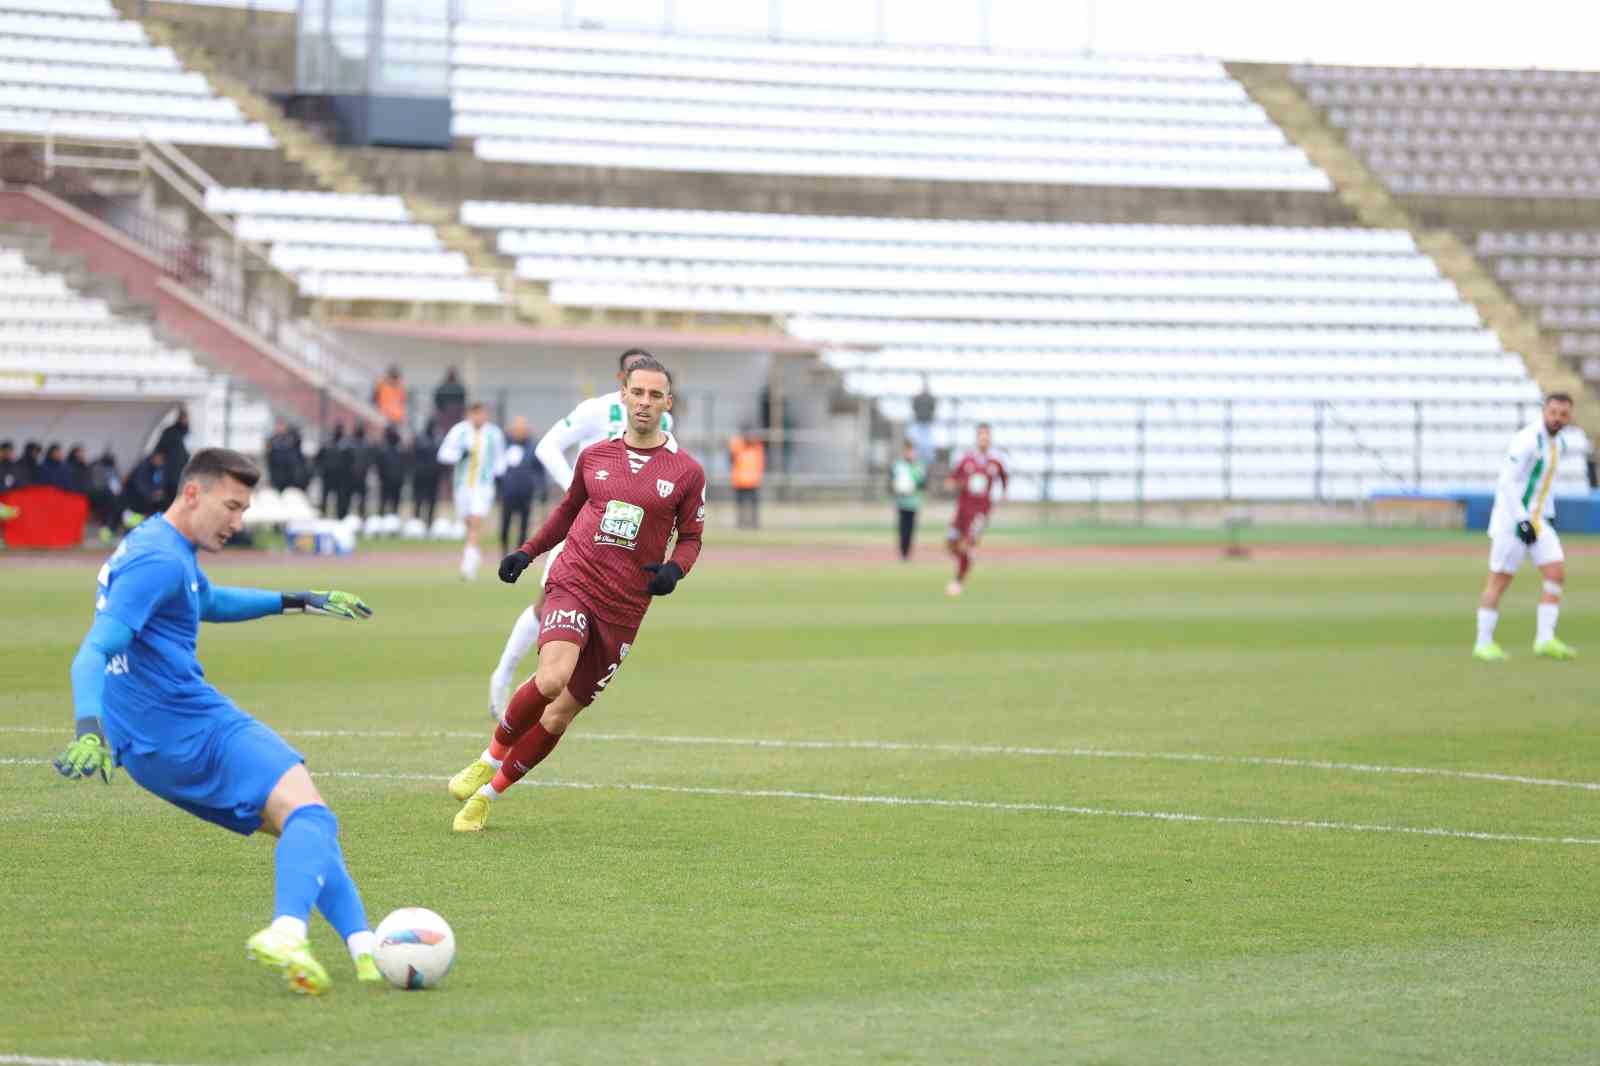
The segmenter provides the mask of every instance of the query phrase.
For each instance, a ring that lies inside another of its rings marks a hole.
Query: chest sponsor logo
[[[127,675],[130,671],[128,656],[124,653],[114,655],[109,658],[104,672],[109,675]]]
[[[588,618],[582,611],[553,609],[547,613],[542,624],[543,629],[566,629],[573,630],[581,634],[587,634]]]
[[[597,532],[594,537],[595,543],[608,544],[633,550],[646,515],[642,507],[620,500],[610,500],[607,504]]]
[[[675,487],[674,481],[662,479],[658,479],[656,483],[657,490],[660,497],[665,498],[671,494]]]

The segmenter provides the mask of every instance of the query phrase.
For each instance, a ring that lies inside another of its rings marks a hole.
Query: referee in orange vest
[[[728,447],[731,461],[731,479],[736,498],[737,528],[758,529],[759,492],[765,471],[765,442],[755,434],[753,427],[748,424],[741,428],[739,434],[730,439]]]

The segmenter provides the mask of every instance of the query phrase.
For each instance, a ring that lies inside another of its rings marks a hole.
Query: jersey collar
[[[663,431],[665,438],[664,444],[655,447],[665,447],[669,453],[677,454],[679,450],[679,446],[673,434],[668,431]],[[633,446],[627,444],[625,438],[625,430],[617,433],[610,439],[622,441],[627,447],[632,448]]]

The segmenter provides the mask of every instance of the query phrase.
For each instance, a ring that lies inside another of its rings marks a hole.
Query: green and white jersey
[[[1543,420],[1539,419],[1520,430],[1513,438],[1497,481],[1496,495],[1488,530],[1491,537],[1514,536],[1517,523],[1531,520],[1536,527],[1555,516],[1554,487],[1559,465],[1567,453],[1566,443],[1560,435],[1553,437],[1546,431]]]
[[[627,429],[626,408],[620,391],[582,401],[562,420],[549,429],[536,446],[535,453],[551,477],[564,493],[573,480],[574,468],[567,454],[579,452],[593,444],[619,436]],[[671,413],[663,414],[661,427],[666,433],[674,429]]]
[[[891,489],[895,497],[897,509],[913,511],[920,509],[923,501],[923,491],[927,480],[926,469],[920,461],[908,460],[902,457],[895,460],[891,469]]]
[[[452,427],[441,443],[437,456],[439,462],[453,467],[453,483],[456,494],[470,489],[493,488],[495,479],[504,471],[507,451],[505,437],[499,427],[489,422],[476,430],[469,421],[463,420]]]

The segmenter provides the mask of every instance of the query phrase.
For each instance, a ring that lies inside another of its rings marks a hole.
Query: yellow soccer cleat
[[[1507,661],[1509,657],[1498,644],[1492,642],[1475,646],[1472,653],[1474,659],[1485,662],[1500,662]]]
[[[489,800],[475,794],[469,798],[453,819],[452,828],[454,832],[474,832],[481,831],[485,828],[490,806]]]
[[[1536,643],[1533,649],[1535,656],[1560,661],[1568,661],[1576,659],[1578,655],[1577,650],[1566,644],[1557,638],[1553,637],[1547,640]]]
[[[384,979],[376,964],[374,957],[371,953],[366,953],[357,957],[355,961],[357,981],[363,983],[382,982]]]
[[[326,971],[310,952],[308,940],[296,939],[269,926],[250,937],[246,944],[247,958],[281,973],[292,991],[297,994],[316,996],[323,994],[332,984]]]
[[[495,775],[497,769],[479,758],[455,775],[448,781],[447,790],[451,797],[459,802],[465,802],[483,786],[491,781]]]

